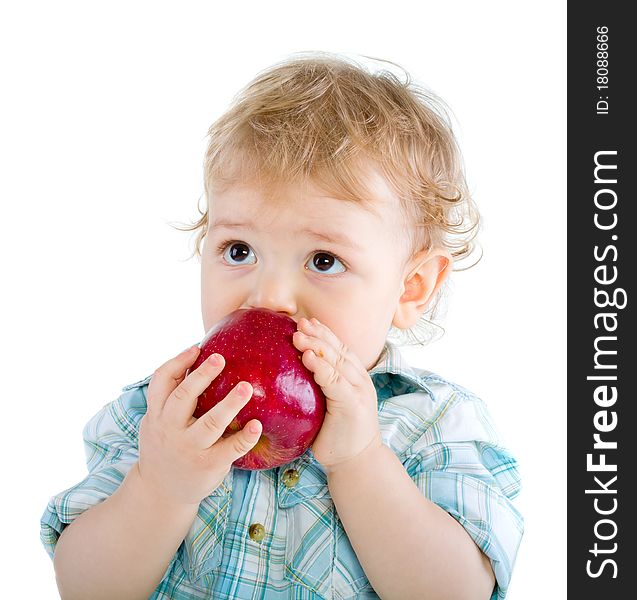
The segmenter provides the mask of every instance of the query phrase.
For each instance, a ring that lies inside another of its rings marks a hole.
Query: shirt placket
[[[240,517],[240,521],[242,525],[241,555],[243,562],[241,572],[250,572],[256,581],[268,581],[272,576],[272,564],[279,562],[273,559],[279,550],[277,527],[277,469],[272,470],[243,472],[241,475],[249,478],[247,489],[249,496],[248,501],[244,503],[244,509]]]

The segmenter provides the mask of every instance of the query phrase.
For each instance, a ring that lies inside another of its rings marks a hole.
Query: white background
[[[565,598],[566,518],[565,282],[566,64],[566,2],[346,2],[244,2],[233,5],[208,2],[20,2],[0,12],[0,51],[3,58],[1,112],[1,201],[3,426],[1,453],[4,473],[2,565],[12,577],[3,579],[3,597],[57,599],[52,566],[39,541],[39,518],[50,496],[81,480],[85,471],[81,432],[85,422],[126,384],[141,379],[166,360],[202,337],[197,259],[186,261],[191,249],[191,235],[174,230],[167,223],[193,219],[203,190],[201,169],[207,127],[224,110],[234,94],[260,70],[296,51],[315,50],[372,55],[403,65],[415,79],[443,97],[453,110],[471,189],[482,212],[484,260],[475,268],[455,275],[445,337],[424,350],[408,353],[417,363],[457,381],[485,399],[504,438],[520,462],[525,490],[517,502],[527,524],[510,590],[509,599]]]

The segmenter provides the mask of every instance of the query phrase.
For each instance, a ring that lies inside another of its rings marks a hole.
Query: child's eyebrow
[[[333,232],[327,231],[323,232],[313,230],[309,228],[293,231],[293,235],[304,234],[325,242],[331,243],[349,248],[358,251],[363,251],[363,248],[346,235],[339,232]],[[224,219],[220,219],[212,222],[210,228],[211,231],[218,228],[237,229],[250,229],[256,231],[262,230],[254,223],[250,221],[244,222],[236,222]]]

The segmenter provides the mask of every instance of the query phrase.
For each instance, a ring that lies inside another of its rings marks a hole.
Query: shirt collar
[[[424,377],[420,375],[418,371],[411,367],[400,351],[398,346],[389,341],[386,341],[384,348],[375,366],[367,372],[377,386],[382,381],[387,379],[387,374],[392,375],[417,389],[412,391],[424,391],[431,395],[432,393],[424,381]]]

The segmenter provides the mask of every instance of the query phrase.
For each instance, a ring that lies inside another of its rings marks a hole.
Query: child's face
[[[202,314],[206,331],[221,318],[236,309],[262,307],[281,312],[296,320],[314,317],[329,327],[344,344],[357,355],[368,370],[374,365],[381,352],[401,294],[407,255],[403,219],[399,201],[379,175],[372,175],[374,197],[373,212],[361,205],[330,197],[313,185],[283,187],[277,202],[269,201],[263,191],[251,185],[235,185],[212,197],[209,214],[209,226],[202,252]]]

